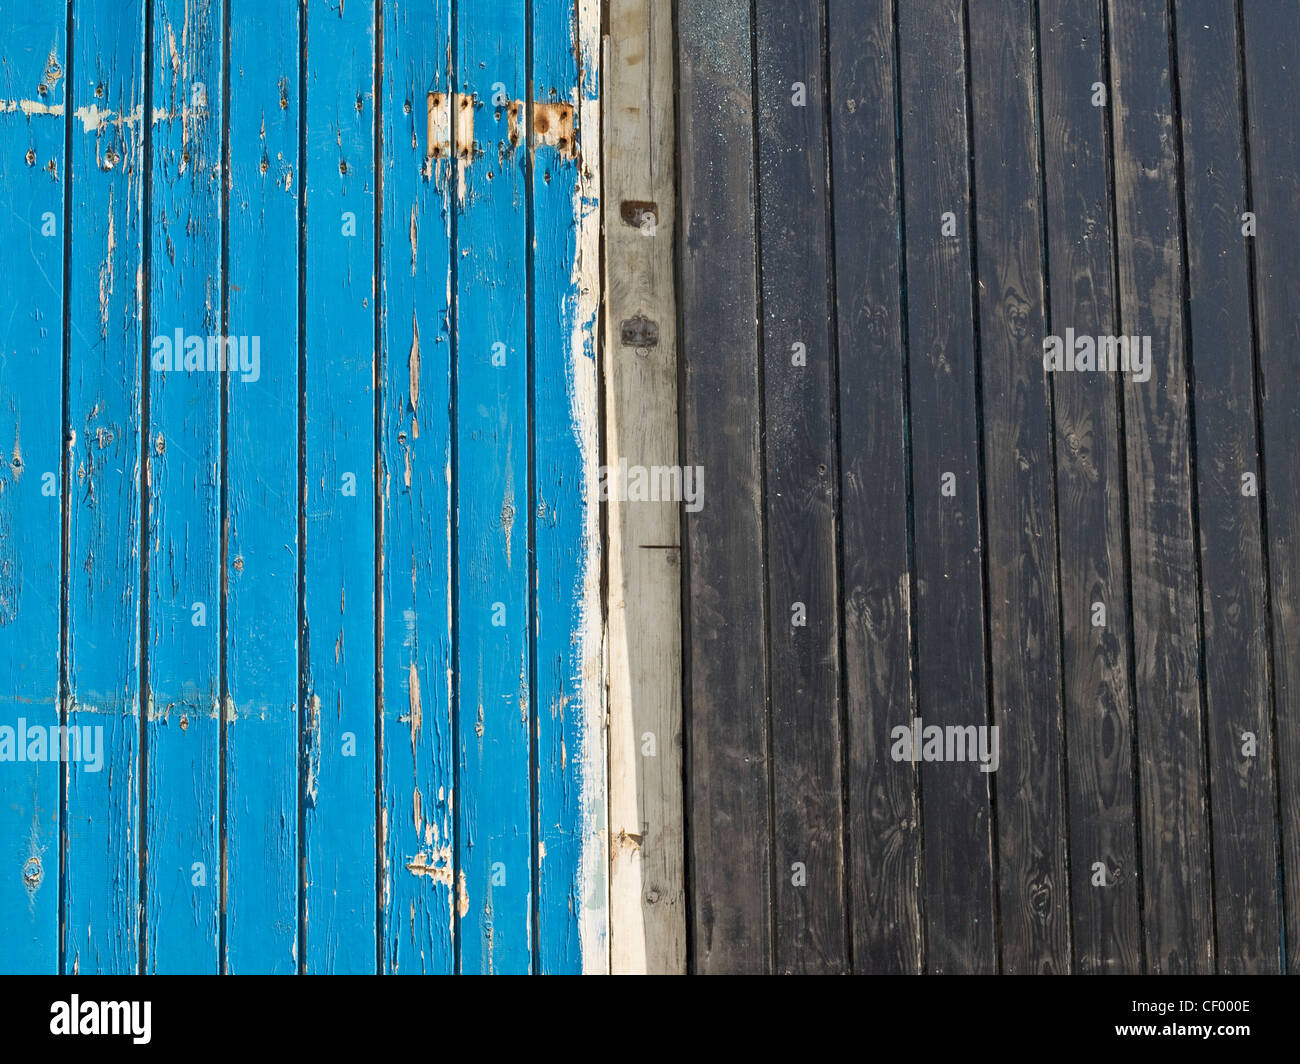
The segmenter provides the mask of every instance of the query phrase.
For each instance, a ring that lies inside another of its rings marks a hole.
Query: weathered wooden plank
[[[757,309],[749,4],[738,0],[685,0],[678,4],[678,148],[681,165],[680,320],[682,461],[706,468],[710,486],[707,506],[685,520],[689,599],[685,608],[689,856],[693,966],[699,972],[768,971],[771,967],[769,800],[768,784],[766,611],[759,380],[756,351]]]
[[[453,173],[449,125],[451,4],[383,4],[382,198],[382,399],[383,630],[382,649],[384,869],[382,966],[389,973],[450,973],[453,969],[453,880],[454,872],[451,583],[450,254],[450,186]]]
[[[909,440],[906,419],[906,365],[901,300],[901,217],[896,135],[897,75],[893,4],[855,5],[833,4],[828,11],[830,146],[834,212],[835,292],[840,448],[840,519],[842,523],[843,614],[849,798],[846,839],[854,970],[869,973],[918,973],[921,969],[921,838],[916,767],[890,757],[893,727],[911,726],[915,705],[911,670],[913,589],[910,567]]]
[[[7,27],[0,76],[0,186],[4,191],[4,208],[0,213],[0,246],[5,247],[9,313],[0,316],[0,440],[8,456],[0,466],[0,674],[5,677],[0,698],[0,846],[4,847],[0,880],[0,930],[4,971],[15,974],[53,974],[59,971],[61,749],[55,745],[53,761],[26,761],[29,728],[45,728],[47,757],[49,729],[60,724],[63,486],[61,435],[64,351],[65,149],[68,48],[64,0],[17,3],[7,0],[0,4],[0,23]]]
[[[96,773],[84,762],[67,765],[64,856],[64,969],[70,973],[133,973],[139,969],[140,805],[141,498],[143,205],[148,176],[144,148],[146,101],[145,4],[78,8],[74,22],[69,105],[73,110],[68,194],[72,197],[68,289],[68,393],[69,529],[67,726],[94,729],[104,760]]]
[[[305,9],[305,263],[304,379],[305,429],[303,462],[306,485],[303,555],[304,751],[304,916],[302,962],[309,973],[373,972],[376,967],[376,786],[375,359],[375,23],[373,7],[316,0]]]
[[[152,5],[152,114],[148,179],[150,186],[147,341],[149,345],[146,560],[147,673],[144,846],[145,948],[143,962],[146,973],[216,973],[218,969],[219,841],[218,836],[221,620],[220,541],[222,463],[221,396],[225,368],[239,356],[223,342],[222,203],[223,3],[193,7],[185,0],[156,0]]]
[[[674,506],[612,496],[607,499],[609,596],[610,890],[611,969],[616,973],[680,973],[686,970],[682,781],[681,509]],[[605,468],[678,466],[676,321],[674,287],[675,188],[673,90],[673,29],[668,6],[641,0],[614,0],[609,9],[610,27],[602,99],[608,119],[605,146]],[[641,348],[621,342],[622,323],[642,318],[658,326],[657,344]]]
[[[980,363],[987,509],[987,579],[994,722],[999,729],[996,789],[1001,964],[1007,974],[1070,972],[1070,902],[1064,785],[1060,626],[1051,398],[1042,355],[1043,336],[1047,335],[1039,195],[1038,114],[1034,4],[1029,0],[1000,0],[980,6],[969,25],[971,103],[974,141]]]
[[[466,880],[457,886],[459,968],[466,973],[527,973],[532,969],[533,847],[531,781],[532,713],[529,646],[530,494],[527,285],[526,106],[526,0],[504,0],[493,5],[463,5],[457,12],[457,99],[453,107],[456,160],[456,447],[458,703],[457,868]]]
[[[937,0],[928,4],[908,4],[898,7],[902,108],[908,337],[912,454],[917,601],[918,713],[924,727],[988,727],[983,597],[979,429],[976,390],[976,343],[972,322],[972,264],[962,3],[957,0]],[[997,966],[990,776],[974,764],[937,762],[922,767],[928,972],[992,972]]]
[[[1280,972],[1282,937],[1279,922],[1278,861],[1266,588],[1263,560],[1248,248],[1242,225],[1247,203],[1235,0],[1181,0],[1175,5],[1178,95],[1183,149],[1183,199],[1188,277],[1188,339],[1194,383],[1195,475],[1199,517],[1205,688],[1213,839],[1214,909],[1218,971],[1234,974]]]
[[[536,970],[542,973],[605,972],[608,968],[605,759],[601,687],[602,637],[596,464],[598,460],[598,399],[596,375],[596,318],[599,295],[600,120],[599,115],[599,4],[533,0],[531,8],[531,221],[533,440],[534,627],[536,790]]]
[[[230,0],[228,135],[230,176],[227,266],[228,334],[260,338],[258,376],[228,375],[226,394],[226,557],[225,819],[224,962],[226,972],[285,974],[298,971],[299,865],[299,507],[299,254],[300,132],[299,18],[297,5],[268,5],[256,0]]]
[[[756,7],[756,81],[762,366],[764,403],[772,757],[775,963],[778,971],[798,973],[843,972],[848,965],[842,841],[840,656],[834,486],[838,477],[829,327],[826,148],[821,6],[816,0],[758,0]]]
[[[1213,965],[1210,854],[1204,776],[1205,759],[1201,715],[1198,579],[1191,482],[1177,156],[1170,87],[1170,35],[1164,8],[1112,3],[1110,13],[1120,325],[1123,334],[1150,343],[1149,373],[1116,370],[1123,377],[1135,650],[1145,928],[1148,966],[1152,973],[1200,973]]]
[[[1103,373],[1054,374],[1055,443],[1063,671],[1070,799],[1071,890],[1074,971],[1085,974],[1136,974],[1142,971],[1143,955],[1139,908],[1132,707],[1129,661],[1130,623],[1117,382]],[[1091,336],[1116,332],[1106,82],[1108,73],[1101,7],[1068,0],[1040,0],[1039,19],[1047,271],[1051,281],[1047,323],[1051,333],[1069,328]]]
[[[1281,850],[1280,874],[1285,887],[1286,962],[1288,970],[1300,969],[1300,460],[1300,377],[1295,356],[1300,347],[1300,276],[1295,267],[1296,248],[1300,246],[1300,133],[1295,120],[1295,101],[1300,98],[1300,8],[1282,3],[1243,3],[1239,10],[1246,93],[1250,202],[1259,229],[1252,241],[1257,322],[1257,356],[1262,490],[1266,503],[1265,537],[1271,611]]]

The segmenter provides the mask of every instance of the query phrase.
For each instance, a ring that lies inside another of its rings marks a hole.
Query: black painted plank
[[[925,725],[982,727],[988,724],[980,526],[980,468],[972,294],[963,7],[961,0],[910,1],[899,7],[908,333],[917,600],[918,712]],[[990,775],[970,763],[933,762],[922,765],[927,947],[926,968],[933,972],[992,972],[997,967]],[[955,233],[943,235],[943,214],[951,214]],[[949,474],[954,495],[940,493]]]
[[[686,518],[685,671],[687,686],[688,835],[693,968],[701,972],[768,971],[771,963],[768,759],[762,494],[759,430],[761,411],[757,357],[757,283],[755,257],[750,8],[747,0],[683,0],[678,6],[678,147],[681,160],[679,350],[683,366],[680,398],[683,463],[705,466],[709,484],[704,509]]]
[[[898,173],[896,162],[894,4],[832,4],[829,11],[830,108],[840,444],[840,491],[842,554],[848,810],[846,834],[854,970],[869,973],[918,973],[921,968],[921,838],[915,765],[890,758],[893,727],[910,727],[913,715],[908,448],[906,426],[906,369],[901,312]]]
[[[1151,338],[1150,379],[1140,383],[1132,373],[1124,375],[1124,392],[1140,780],[1145,935],[1149,970],[1155,974],[1207,972],[1213,967],[1213,930],[1201,691],[1198,576],[1193,514],[1183,308],[1184,287],[1175,126],[1170,85],[1170,36],[1164,5],[1110,3],[1110,16],[1120,323],[1125,335]]]
[[[1071,903],[1074,971],[1084,974],[1134,974],[1142,972],[1143,956],[1139,907],[1130,662],[1130,617],[1117,384],[1109,375],[1074,372],[1053,376],[1065,703],[1070,807]],[[1102,105],[1107,72],[1102,12],[1096,0],[1039,0],[1046,234],[1050,284],[1049,333],[1110,334],[1116,333],[1107,110]]]
[[[1251,203],[1259,229],[1253,240],[1258,341],[1258,374],[1268,570],[1272,617],[1274,689],[1278,752],[1283,881],[1286,889],[1287,968],[1300,969],[1300,354],[1300,274],[1295,261],[1300,242],[1300,131],[1294,111],[1300,96],[1300,6],[1275,0],[1244,0],[1241,8],[1244,31],[1243,57],[1246,74]]]
[[[834,487],[836,468],[829,325],[826,161],[820,0],[757,0],[756,79],[759,226],[764,410],[773,792],[774,925],[776,970],[794,973],[840,972],[848,968],[843,873],[840,724],[838,591],[836,581]]]
[[[988,602],[994,718],[999,730],[999,761],[996,778],[1001,949],[1003,971],[1010,974],[1070,971],[1068,858],[1062,756],[1059,613],[1050,398],[1043,359],[1044,287],[1039,196],[1034,8],[1032,0],[991,0],[972,11],[969,34],[977,252],[980,368],[983,406]]]
[[[1247,237],[1242,234],[1246,200],[1235,0],[1178,0],[1175,8],[1188,276],[1189,341],[1194,372],[1193,412],[1201,558],[1207,723],[1214,850],[1214,900],[1218,971],[1234,974],[1280,972],[1281,956],[1266,590],[1263,562]]]

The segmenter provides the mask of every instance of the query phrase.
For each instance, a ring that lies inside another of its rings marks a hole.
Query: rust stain
[[[533,127],[536,147],[544,145],[554,147],[562,154],[572,158],[577,157],[577,145],[574,128],[574,108],[572,104],[538,101],[534,102]]]

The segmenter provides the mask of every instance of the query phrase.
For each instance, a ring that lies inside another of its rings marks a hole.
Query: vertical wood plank
[[[377,965],[376,908],[375,493],[375,97],[375,10],[372,4],[335,5],[329,0],[313,0],[306,9],[305,160],[305,380],[305,526],[303,588],[305,678],[304,791],[304,964],[308,973],[372,973]]]
[[[610,892],[611,969],[616,973],[682,973],[687,968],[682,785],[681,508],[660,503],[633,502],[615,497],[606,498],[609,548]],[[604,168],[606,296],[605,319],[606,470],[615,476],[621,461],[646,468],[678,465],[678,372],[674,283],[675,192],[673,90],[673,28],[668,5],[647,0],[614,0],[611,6],[603,102],[607,119]],[[621,324],[639,317],[658,325],[658,343],[651,349],[622,344]]]
[[[766,605],[760,428],[761,414],[757,352],[758,299],[755,248],[750,4],[741,0],[681,0],[678,5],[678,152],[682,161],[679,259],[682,461],[705,468],[710,491],[705,509],[685,520],[689,598],[685,615],[689,863],[693,969],[702,973],[763,972],[771,970],[770,884]]]
[[[1170,28],[1164,7],[1111,3],[1110,12],[1120,324],[1123,335],[1151,338],[1150,379],[1140,383],[1132,372],[1123,376],[1136,677],[1145,929],[1149,970],[1154,974],[1207,972],[1213,967],[1213,925],[1200,674],[1201,662],[1197,562],[1193,515],[1183,309],[1184,292],[1177,147],[1171,96]]]
[[[1069,973],[1071,966],[1067,832],[1063,778],[1059,608],[1051,399],[1042,354],[1046,320],[1039,200],[1038,111],[1033,4],[1028,0],[997,0],[974,9],[969,28],[978,272],[980,373],[982,386],[987,524],[987,575],[994,723],[999,729],[999,761],[996,773],[1001,960],[1007,974]]]
[[[599,289],[599,193],[601,147],[599,109],[599,5],[533,0],[531,7],[531,126],[529,133],[532,228],[533,439],[535,572],[534,576],[537,922],[536,971],[546,973],[604,972],[608,965],[604,727],[601,696],[602,632],[600,609],[599,517],[596,494],[598,407],[596,360],[596,311]]]
[[[528,973],[532,967],[532,898],[531,703],[529,639],[530,512],[527,281],[526,110],[526,0],[504,0],[495,4],[464,3],[457,11],[457,100],[454,109],[457,176],[456,315],[456,455],[459,778],[456,805],[458,820],[458,896],[460,969],[467,973]]]
[[[1130,657],[1130,622],[1117,383],[1108,374],[1057,373],[1053,380],[1063,668],[1070,802],[1071,890],[1074,971],[1083,974],[1136,974],[1142,972],[1143,956],[1139,908]],[[1085,336],[1116,333],[1107,108],[1094,104],[1098,86],[1105,91],[1108,72],[1101,7],[1067,0],[1040,0],[1039,15],[1047,268],[1051,281],[1047,328],[1056,335],[1068,327]]]
[[[454,872],[451,583],[451,327],[450,192],[454,171],[450,138],[450,3],[418,4],[391,2],[383,4],[382,197],[382,322],[383,459],[381,487],[383,523],[383,790],[384,818],[383,970],[392,973],[450,973],[453,969],[453,878]]]
[[[66,160],[65,149],[68,50],[65,0],[0,4],[0,23],[7,28],[0,74],[0,186],[5,192],[4,210],[0,212],[0,246],[5,247],[9,313],[0,318],[0,443],[7,455],[0,465],[0,676],[0,740],[6,747],[0,777],[0,931],[6,973],[51,975],[59,971],[60,748],[52,761],[27,762],[28,728],[44,728],[48,750],[49,729],[60,724],[62,565],[62,416]]]
[[[829,327],[826,157],[821,4],[816,0],[757,0],[756,83],[760,270],[766,447],[766,501],[769,604],[776,968],[789,973],[840,972],[848,967],[843,874],[838,600],[834,485],[838,477]]]
[[[909,362],[913,452],[912,456],[917,590],[918,715],[925,726],[979,727],[988,725],[982,573],[980,450],[971,290],[972,265],[962,2],[956,0],[899,6],[899,34],[906,214]],[[927,971],[989,973],[997,968],[990,776],[974,764],[939,762],[922,767],[926,901]]]
[[[1241,47],[1245,71],[1251,209],[1259,227],[1252,241],[1258,338],[1258,387],[1271,619],[1279,799],[1278,806],[1282,859],[1278,870],[1285,887],[1286,968],[1292,972],[1300,967],[1300,460],[1300,376],[1296,370],[1296,353],[1300,348],[1300,294],[1294,254],[1300,245],[1300,133],[1293,114],[1300,92],[1300,10],[1293,5],[1242,3],[1237,17],[1244,34]]]
[[[912,670],[912,602],[906,361],[901,302],[901,219],[896,132],[895,4],[851,5],[828,5],[830,142],[834,214],[835,314],[838,361],[844,636],[849,802],[846,835],[854,970],[867,973],[919,973],[922,964],[921,839],[916,766],[890,757],[893,727],[910,727],[915,709]]]
[[[192,6],[185,0],[154,0],[152,7],[152,120],[149,125],[151,200],[148,273],[149,417],[147,437],[146,630],[149,689],[146,702],[145,935],[144,969],[148,973],[217,973],[220,874],[218,840],[220,650],[221,392],[225,365],[235,354],[223,341],[222,202],[223,3]]]
[[[136,973],[140,960],[138,904],[140,881],[139,796],[141,604],[141,500],[143,200],[148,177],[144,149],[146,83],[145,4],[110,8],[82,3],[74,7],[73,74],[67,107],[74,109],[68,172],[72,197],[68,302],[69,513],[68,676],[65,713],[68,727],[97,728],[104,761],[96,773],[83,761],[66,766],[64,968],[68,973]]]
[[[260,338],[260,367],[256,381],[232,374],[227,382],[225,571],[227,603],[225,734],[225,970],[231,973],[289,974],[298,970],[299,862],[299,682],[298,503],[301,474],[298,444],[299,372],[299,148],[299,7],[251,0],[230,0],[229,111],[228,333]]]
[[[1263,557],[1248,252],[1242,217],[1247,208],[1236,13],[1234,0],[1180,0],[1175,7],[1188,273],[1188,337],[1194,374],[1195,475],[1199,514],[1207,725],[1214,848],[1214,907],[1219,973],[1278,973],[1281,967],[1275,791],[1265,575]]]

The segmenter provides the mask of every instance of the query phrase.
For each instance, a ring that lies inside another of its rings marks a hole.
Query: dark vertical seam
[[[72,494],[71,479],[70,360],[71,312],[69,302],[71,288],[72,160],[72,123],[74,115],[73,65],[74,57],[74,0],[68,0],[65,19],[64,124],[64,173],[61,352],[61,415],[60,466],[61,486],[59,631],[60,645],[58,710],[61,735],[67,734],[70,701],[69,632],[70,602],[70,547]],[[69,762],[61,762],[59,772],[59,796],[58,943],[57,972],[66,975],[68,886],[67,878]]]
[[[835,594],[833,615],[837,623],[837,680],[839,745],[841,837],[841,905],[844,923],[844,956],[849,974],[854,970],[853,922],[851,880],[852,841],[847,663],[843,521],[843,457],[841,419],[839,415],[840,381],[840,357],[838,319],[838,289],[835,250],[833,124],[831,110],[833,106],[830,51],[830,19],[827,0],[821,0],[819,7],[823,86],[822,119],[825,148],[826,191],[824,199],[826,242],[826,290],[828,298],[828,333],[831,377],[828,404],[832,428],[835,468],[831,475]]]
[[[894,98],[895,152],[895,192],[898,205],[897,246],[899,273],[899,305],[904,463],[906,506],[906,555],[908,590],[909,716],[916,717],[919,703],[919,632],[915,534],[913,447],[911,408],[911,378],[904,144],[902,129],[902,88],[900,15],[897,0],[892,1],[890,14],[893,54],[892,71]],[[926,973],[929,957],[928,899],[923,885],[926,881],[922,776],[916,760],[911,766],[915,815],[911,829],[917,841],[916,857],[912,872],[919,934],[915,956],[919,973]]]
[[[218,974],[227,974],[228,929],[227,924],[228,851],[227,819],[228,807],[228,737],[227,733],[228,675],[228,556],[229,502],[228,433],[230,373],[228,368],[219,377],[220,467],[219,619],[218,688],[218,841],[219,849]],[[222,0],[221,57],[221,123],[220,210],[221,240],[220,261],[221,337],[229,336],[229,196],[231,168],[230,145],[230,6],[231,0]]]
[[[777,871],[775,813],[775,772],[773,764],[773,711],[771,688],[771,651],[772,639],[771,590],[768,577],[769,533],[767,505],[766,378],[764,354],[761,210],[761,171],[759,141],[758,22],[757,0],[750,0],[751,173],[753,177],[753,224],[756,315],[755,324],[757,391],[759,423],[759,512],[762,546],[760,565],[764,624],[764,698],[766,755],[764,759],[767,787],[767,831],[769,875],[768,892],[769,958],[770,972],[777,973]]]
[[[1258,460],[1258,496],[1267,652],[1266,662],[1274,785],[1274,832],[1278,885],[1280,971],[1285,975],[1288,965],[1286,948],[1285,837],[1282,827],[1281,776],[1276,686],[1276,651],[1273,619],[1271,548],[1268,519],[1264,417],[1264,387],[1259,336],[1258,276],[1256,238],[1252,237],[1246,250],[1250,312],[1254,422]],[[1236,0],[1235,9],[1245,204],[1245,211],[1254,213],[1253,161],[1251,154],[1244,7],[1242,0]]]
[[[449,146],[446,209],[448,217],[450,273],[449,342],[449,431],[451,480],[449,497],[451,613],[453,619],[451,637],[452,792],[453,880],[451,885],[453,974],[459,974],[462,966],[462,928],[459,901],[460,882],[462,877],[460,767],[461,760],[460,699],[461,685],[459,643],[460,622],[459,575],[459,505],[458,388],[459,326],[458,215],[459,185],[462,171],[457,136],[459,107],[458,0],[452,0],[450,8],[450,32],[448,46],[448,142]]]
[[[307,968],[306,846],[305,833],[306,805],[306,785],[310,777],[310,763],[307,745],[307,715],[309,711],[309,639],[305,609],[306,501],[307,493],[306,468],[306,333],[307,235],[306,180],[307,174],[306,119],[308,11],[305,0],[298,7],[299,65],[298,134],[298,347],[298,466],[297,470],[298,490],[297,597],[299,645],[298,650],[299,685],[298,724],[299,778],[298,785],[298,959],[299,974],[306,974]]]
[[[526,398],[527,527],[525,615],[527,668],[529,680],[528,702],[529,754],[530,941],[529,947],[532,974],[541,974],[539,919],[541,912],[539,896],[541,884],[539,849],[539,735],[537,647],[538,614],[536,514],[538,493],[536,470],[536,402],[534,392],[536,378],[535,273],[535,162],[533,60],[534,9],[531,2],[525,7],[524,136],[520,145],[511,145],[514,149],[523,151],[526,245],[525,256]]]
[[[971,273],[971,316],[973,336],[975,409],[976,421],[976,457],[977,521],[980,561],[984,683],[988,726],[993,727],[996,720],[992,659],[991,612],[988,572],[987,507],[985,481],[987,464],[984,434],[981,318],[979,304],[979,272],[976,206],[974,126],[969,0],[962,0],[962,42],[966,109],[965,113],[967,170],[969,197],[968,217]],[[990,810],[989,835],[992,881],[994,965],[997,973],[1003,970],[999,827],[996,781],[991,779],[986,784]]]
[[[1127,648],[1129,657],[1128,678],[1131,711],[1130,732],[1134,794],[1134,831],[1140,950],[1143,975],[1149,970],[1148,945],[1146,931],[1145,882],[1143,861],[1141,765],[1139,735],[1134,597],[1132,579],[1132,556],[1126,409],[1123,379],[1117,375],[1115,383],[1122,507],[1124,533],[1122,537],[1127,601]],[[1109,14],[1109,0],[1101,0],[1103,49],[1106,85],[1106,110],[1112,254],[1112,303],[1114,336],[1123,335],[1123,299],[1120,272],[1117,167],[1114,120],[1114,78],[1112,60],[1112,36]]]
[[[143,145],[142,178],[141,241],[142,250],[141,273],[144,280],[141,297],[139,379],[141,383],[140,457],[139,475],[140,491],[139,567],[140,571],[139,608],[139,729],[138,824],[137,839],[139,880],[137,906],[138,934],[138,972],[146,974],[148,924],[147,920],[148,820],[148,723],[152,708],[152,699],[149,693],[149,535],[150,517],[149,438],[151,427],[149,357],[148,330],[151,322],[152,184],[153,137],[152,132],[153,68],[153,0],[144,0],[143,106],[140,125]]]
[[[1190,489],[1190,513],[1198,608],[1196,628],[1199,713],[1202,735],[1202,767],[1204,774],[1203,808],[1209,851],[1211,928],[1211,969],[1217,972],[1219,957],[1212,788],[1211,731],[1206,658],[1203,542],[1200,530],[1197,431],[1195,415],[1195,370],[1190,303],[1190,249],[1187,227],[1185,160],[1176,14],[1173,0],[1167,0],[1171,105],[1175,144],[1178,224],[1181,247],[1180,260],[1182,290],[1181,309],[1188,433],[1188,470]]]
[[[1049,468],[1054,551],[1056,558],[1057,655],[1059,703],[1057,720],[1060,736],[1061,787],[1058,796],[1058,806],[1062,811],[1065,862],[1064,907],[1067,933],[1068,973],[1075,971],[1074,895],[1068,749],[1068,729],[1063,572],[1060,536],[1060,509],[1058,475],[1058,430],[1054,376],[1044,372],[1048,405],[1048,438],[1051,457]],[[1046,335],[1054,335],[1049,245],[1042,46],[1041,11],[1039,0],[1033,0],[1033,46],[1035,58],[1035,79],[1034,96],[1038,173],[1038,217],[1040,229],[1040,266],[1042,274],[1042,312]]]
[[[691,679],[693,674],[690,545],[689,520],[683,506],[679,511],[679,601],[681,662],[680,685],[683,736],[681,768],[683,835],[683,896],[685,904],[685,963],[687,974],[699,971],[694,916],[695,875],[693,869],[694,834],[691,813],[694,698]],[[672,153],[675,173],[673,275],[674,314],[676,319],[676,426],[679,458],[684,468],[688,465],[686,416],[688,378],[685,339],[687,335],[683,300],[685,256],[683,235],[685,231],[684,183],[685,161],[680,142],[683,125],[681,32],[679,0],[673,0],[670,16],[672,21],[672,65],[676,90],[672,95],[674,130]]]
[[[386,309],[383,258],[383,137],[384,19],[383,0],[376,0],[373,102],[373,141],[375,184],[374,209],[374,351],[372,361],[374,455],[373,459],[374,493],[374,520],[375,703],[374,714],[375,738],[376,971],[384,975],[385,881],[386,856],[384,751],[384,584],[384,413],[387,353],[383,340],[383,322]]]

